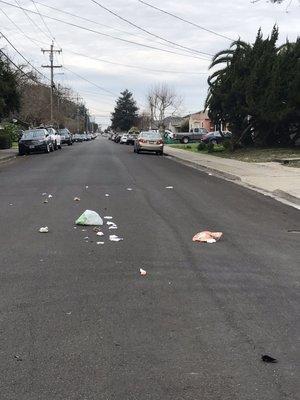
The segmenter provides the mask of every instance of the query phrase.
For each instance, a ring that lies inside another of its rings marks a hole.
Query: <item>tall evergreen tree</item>
[[[214,72],[208,79],[209,89],[206,105],[210,116],[216,125],[222,122],[228,123],[234,135],[234,141],[247,145],[251,143],[258,145],[289,145],[294,134],[300,135],[300,96],[299,92],[300,82],[300,38],[294,43],[287,42],[284,46],[276,47],[278,36],[278,29],[275,25],[269,38],[264,39],[260,29],[253,45],[238,41],[234,42],[229,49],[219,52],[213,59],[211,68],[222,67]]]
[[[0,52],[0,120],[8,116],[12,112],[18,111],[20,107],[20,96],[18,91],[17,78],[16,74],[15,74],[6,58],[2,52]]]
[[[111,118],[112,124],[112,129],[117,129],[123,131],[128,131],[135,123],[138,117],[137,110],[138,112],[138,108],[131,92],[126,89],[121,93],[119,98],[117,99],[115,108]]]

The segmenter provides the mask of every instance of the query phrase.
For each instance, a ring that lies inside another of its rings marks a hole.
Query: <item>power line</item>
[[[137,0],[138,2],[165,14],[166,14],[191,25],[205,31],[215,35],[226,39],[230,41],[234,41],[234,39],[218,33],[212,30],[206,28],[190,21],[186,19],[176,15],[170,12],[164,10],[146,2],[142,0]]]
[[[59,8],[47,5],[43,3],[36,1],[35,2],[35,3],[47,8],[73,17],[78,18],[87,22],[90,22],[96,24],[96,25],[105,27],[128,35],[135,36],[139,38],[143,38],[147,37],[145,35],[141,36],[134,33],[122,30],[119,29],[108,25],[103,24],[93,20],[89,19],[67,11],[59,9]],[[161,40],[165,40],[163,39],[159,39],[158,43],[164,46],[167,46],[167,44],[161,42]]]
[[[96,57],[90,56],[70,50],[66,50],[63,52],[76,55],[82,57],[105,63],[118,66],[135,69],[152,72],[161,73],[175,74],[198,75],[206,75],[209,73],[207,72],[183,71],[168,70],[151,68],[138,66],[136,65],[120,63],[102,59]],[[31,37],[27,35],[9,18],[7,14],[5,14],[9,19],[20,31],[24,36],[34,44],[38,43],[45,44],[44,42],[38,41],[34,41]],[[4,12],[3,10],[0,11]]]
[[[40,84],[40,82],[36,79],[31,76],[27,73],[25,72],[10,59],[0,48],[0,52],[16,69],[20,71],[22,75],[27,77],[29,79],[36,83]]]
[[[54,38],[49,28],[40,12],[34,0],[31,0],[31,1],[39,15],[50,36],[50,39],[54,39]]]
[[[91,0],[92,2],[96,4],[101,8],[105,10],[111,14],[115,16],[121,20],[142,31],[152,36],[164,41],[168,43],[184,49],[194,53],[197,53],[209,56],[213,56],[214,55],[208,53],[196,50],[179,44],[164,38],[147,30],[128,20],[124,18],[120,15],[104,6],[97,1],[95,0]]]
[[[28,10],[22,7],[20,2],[18,1],[20,0],[15,0],[15,2],[20,9],[22,9],[23,12],[30,23],[34,26],[36,30],[38,30],[44,34],[47,38],[48,40],[48,36],[45,33],[35,22],[30,16],[27,12],[30,12],[30,10]],[[11,4],[10,4],[10,5],[14,6]]]
[[[62,68],[70,72],[81,79],[93,85],[101,90],[106,92],[111,95],[115,97],[116,96],[117,96],[116,94],[112,92],[107,89],[106,89],[91,81],[76,73],[70,69],[65,66]]]
[[[182,71],[176,71],[159,69],[155,69],[126,64],[122,63],[119,63],[106,60],[95,57],[90,56],[80,53],[69,50],[65,52],[74,54],[83,57],[101,62],[119,66],[130,68],[138,69],[148,71],[161,73],[182,74],[188,74],[205,75],[208,73],[206,72],[202,72]]]
[[[14,21],[14,20],[10,18],[8,14],[2,9],[1,10],[1,11],[14,26],[24,35],[27,39],[33,43],[38,46],[38,42],[40,41],[36,41],[35,39],[33,39],[26,34]],[[8,29],[6,28],[5,28],[6,30]]]
[[[58,19],[59,18],[52,17],[42,14],[44,18],[48,18],[48,19],[63,23],[64,24],[78,28],[89,32],[97,34],[101,36],[107,37],[123,42],[136,45],[138,46],[147,48],[164,52],[172,54],[180,55],[186,57],[198,59],[207,61],[211,61],[209,59],[194,55],[190,54],[183,54],[149,45],[144,44],[129,40],[120,38],[115,36],[100,32],[96,30],[78,25],[73,23]],[[3,0],[0,0],[0,2],[9,6],[20,9],[25,10],[30,13],[37,15],[38,15],[38,13],[33,11],[7,2]]]
[[[0,33],[2,36],[10,45],[26,62],[29,65],[39,74],[44,77],[44,78],[50,80],[44,75],[28,61],[23,55],[10,41],[0,30]]]
[[[76,14],[63,10],[59,9],[59,8],[47,5],[46,4],[35,1],[35,3],[52,10],[58,12],[83,20],[87,22],[90,22],[99,26],[105,27],[127,35],[135,36],[139,38],[145,38],[145,36],[138,35],[134,33],[122,30],[105,24],[99,23],[98,21],[92,20],[88,18],[80,16]]]

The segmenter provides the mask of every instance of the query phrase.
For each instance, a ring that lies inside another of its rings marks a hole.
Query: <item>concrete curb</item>
[[[16,158],[17,158],[18,153],[16,152],[15,154],[7,155],[2,157],[1,155],[0,160],[0,164],[3,164],[8,162]]]
[[[214,173],[215,176],[221,178],[225,179],[240,185],[247,188],[271,197],[278,201],[281,201],[291,206],[298,208],[300,207],[300,199],[284,191],[278,189],[273,191],[268,191],[256,186],[248,184],[242,181],[242,180],[239,176],[227,173],[213,168],[205,166],[207,165],[202,165],[192,161],[188,161],[177,156],[171,155],[165,149],[165,155],[177,162],[182,164],[207,173],[208,172]]]
[[[205,166],[192,161],[188,161],[176,156],[169,154],[165,151],[164,154],[169,157],[175,160],[176,161],[188,166],[192,167],[205,172],[213,172],[214,174],[232,181],[240,181],[241,183],[241,179],[239,176],[231,174],[215,169],[214,168]]]
[[[279,197],[290,202],[299,206],[300,206],[300,200],[299,198],[292,195],[284,191],[278,189],[272,192],[273,193],[275,197]]]

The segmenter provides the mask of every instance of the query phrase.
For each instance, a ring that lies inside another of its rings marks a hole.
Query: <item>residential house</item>
[[[175,116],[168,116],[170,117],[166,117],[163,121],[164,129],[168,130],[174,133],[177,133],[181,131],[181,128],[186,118]]]
[[[200,129],[198,128],[203,128],[207,129],[208,132],[216,130],[213,123],[210,119],[207,111],[201,111],[196,113],[189,115],[189,131],[192,132],[196,132]]]

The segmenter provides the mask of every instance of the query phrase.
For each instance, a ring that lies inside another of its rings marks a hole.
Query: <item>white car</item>
[[[49,133],[51,139],[54,145],[54,150],[60,149],[62,148],[61,143],[61,137],[55,129],[51,127],[48,127],[46,128]]]
[[[120,143],[122,144],[126,144],[128,139],[128,134],[123,134],[120,139]]]

